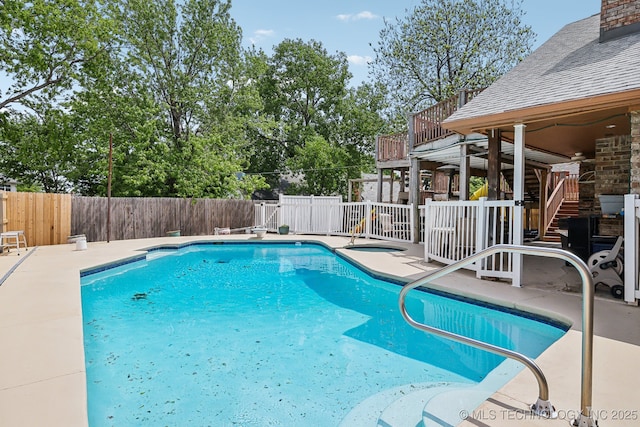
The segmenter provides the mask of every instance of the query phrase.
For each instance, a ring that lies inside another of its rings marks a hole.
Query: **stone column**
[[[640,194],[640,111],[630,111],[631,137],[631,147],[630,170],[630,194]]]

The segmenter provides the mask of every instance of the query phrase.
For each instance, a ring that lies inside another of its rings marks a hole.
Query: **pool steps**
[[[523,365],[513,360],[507,359],[490,372],[480,383],[448,382],[443,382],[408,384],[380,392],[367,398],[349,412],[339,426],[344,427],[404,427],[408,426],[423,427],[440,427],[448,425],[454,426],[462,422],[461,411],[467,411],[470,415],[481,404],[518,373],[524,369]]]
[[[472,384],[452,383],[436,383],[430,387],[416,391],[401,397],[387,406],[379,417],[376,426],[381,427],[418,426],[422,426],[424,418],[425,408],[434,398],[444,393],[453,393],[454,395],[464,388],[469,388]]]
[[[421,412],[428,397],[440,392],[451,384],[446,382],[426,383],[408,384],[379,392],[367,398],[350,411],[340,423],[338,427],[368,426],[366,427],[383,426],[387,427],[394,424],[385,424],[385,414],[390,422],[398,422],[401,413],[404,417],[399,425],[416,425],[421,422]],[[406,424],[405,420],[410,413],[413,424]]]

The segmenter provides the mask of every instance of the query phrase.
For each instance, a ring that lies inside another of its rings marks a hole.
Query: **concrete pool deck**
[[[76,251],[73,244],[32,248],[27,252],[0,255],[0,279],[16,267],[0,286],[0,426],[87,426],[85,379],[79,271],[139,254],[141,249],[168,243],[174,244],[206,240],[256,240],[254,235],[233,235],[228,236],[175,237],[91,243],[86,251]],[[479,280],[470,272],[460,271],[437,280],[436,285],[442,289],[549,315],[572,322],[571,330],[536,359],[549,381],[550,398],[560,415],[555,421],[533,417],[526,408],[537,399],[537,386],[532,374],[525,369],[480,406],[466,420],[460,415],[460,424],[466,426],[533,426],[568,425],[568,419],[577,414],[580,408],[581,312],[581,294],[577,292],[578,274],[559,260],[525,257],[525,275],[522,288],[513,288],[506,282]],[[640,308],[609,298],[607,289],[599,289],[596,296],[594,330],[593,410],[599,417],[600,426],[625,426],[640,425],[640,394],[635,366],[640,359]],[[294,235],[282,236],[269,234],[262,240],[319,241],[344,253],[356,262],[380,274],[415,279],[441,266],[423,262],[422,245],[394,244],[408,249],[401,252],[369,252],[338,249],[348,244],[350,238]],[[358,243],[372,243],[376,241],[359,239]]]

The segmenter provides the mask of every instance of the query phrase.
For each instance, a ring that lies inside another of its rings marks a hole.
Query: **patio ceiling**
[[[468,136],[464,141],[460,141],[458,136],[452,136],[440,141],[437,146],[432,145],[427,148],[427,146],[419,147],[412,152],[412,156],[424,161],[428,161],[438,163],[444,165],[460,166],[460,148],[462,144],[468,144],[470,165],[471,169],[488,170],[488,164],[487,156],[488,152],[488,140],[486,136],[479,134],[473,134]],[[530,147],[525,147],[525,158],[527,163],[535,167],[545,167],[548,165],[570,162],[571,157],[540,150]],[[514,146],[511,142],[503,140],[501,144],[501,155],[502,159],[501,170],[513,169],[513,162]]]
[[[521,122],[526,123],[525,134],[525,143],[529,150],[539,150],[569,158],[580,152],[588,158],[593,158],[595,154],[595,140],[603,138],[630,134],[630,121],[628,113],[630,107],[618,107],[593,111],[586,111],[558,116],[534,118],[529,118]],[[513,123],[505,124],[496,123],[494,128],[502,130],[502,138],[512,142],[514,133]]]

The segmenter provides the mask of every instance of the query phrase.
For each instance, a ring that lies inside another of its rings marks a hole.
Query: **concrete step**
[[[423,411],[427,403],[436,396],[446,392],[458,390],[464,387],[470,387],[472,384],[456,383],[433,383],[430,387],[417,390],[399,398],[386,407],[378,420],[377,427],[386,427],[417,426],[421,426],[423,422]]]
[[[446,389],[452,383],[444,382],[407,384],[382,391],[371,396],[364,400],[350,411],[342,420],[338,427],[373,427],[380,426],[389,427],[416,426],[422,423],[422,410],[427,400],[434,394]]]
[[[427,427],[455,426],[465,420],[469,415],[473,414],[475,408],[492,395],[491,392],[478,385],[474,387],[461,388],[441,393],[435,396],[424,406],[422,424]]]

